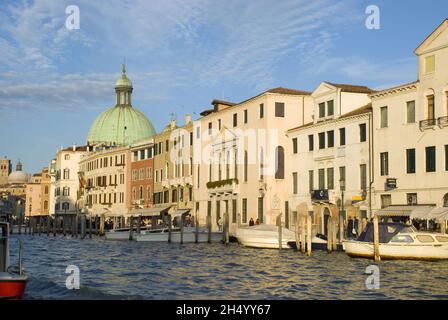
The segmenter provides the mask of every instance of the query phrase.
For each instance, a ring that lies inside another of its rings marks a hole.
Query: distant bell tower
[[[124,63],[122,66],[122,73],[121,78],[117,80],[115,87],[116,95],[116,106],[120,106],[122,107],[126,106],[128,107],[132,107],[131,99],[133,88],[131,80],[127,78],[126,73],[126,68]]]

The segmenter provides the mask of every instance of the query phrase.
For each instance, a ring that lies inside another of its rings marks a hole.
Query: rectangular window
[[[448,171],[448,145],[445,145],[445,170]]]
[[[264,104],[260,104],[259,109],[259,113],[260,119],[264,118]]]
[[[319,149],[324,149],[325,147],[325,133],[323,132],[318,134],[319,144]]]
[[[365,142],[367,137],[366,124],[364,123],[365,124],[361,124],[359,125],[360,137],[360,142]]]
[[[284,108],[285,110],[285,105],[284,103],[276,102],[275,105],[275,117],[284,117],[285,115]]]
[[[381,196],[381,208],[383,209],[388,207],[392,205],[392,201],[391,196],[390,194],[384,194],[382,195]]]
[[[339,174],[340,190],[346,191],[345,181],[346,183],[346,169],[344,165],[343,167],[339,167]]]
[[[434,146],[430,146],[432,147],[426,147],[426,172],[436,172],[436,147]]]
[[[325,116],[325,103],[323,102],[324,103],[319,103],[319,118],[324,118]]]
[[[221,128],[221,119],[218,119],[218,129],[220,132]]]
[[[333,116],[334,114],[334,100],[331,100],[327,102],[327,112],[328,116]]]
[[[327,168],[327,189],[332,190],[334,189],[334,168]]]
[[[232,223],[236,223],[237,221],[237,201],[236,199],[232,199]]]
[[[208,134],[211,135],[212,133],[212,122],[209,122],[208,125]]]
[[[435,73],[435,55],[432,55],[425,58],[425,74]]]
[[[293,154],[297,154],[298,152],[298,142],[297,138],[293,138],[292,140],[293,146]]]
[[[248,110],[246,110],[248,109],[244,110],[244,124],[247,124],[248,122]]]
[[[309,147],[309,151],[313,151],[314,149],[314,135],[309,135],[308,137]]]
[[[365,164],[361,164],[360,167],[360,184],[361,190],[367,190],[367,165]]]
[[[328,148],[330,148],[334,147],[334,131],[332,130],[327,132]]]
[[[193,132],[190,132],[189,137],[190,135],[190,146],[194,145],[193,144]]]
[[[407,149],[406,152],[406,159],[407,167],[406,165],[407,171],[407,173],[410,174],[416,173],[416,162],[415,149]]]
[[[314,172],[315,171],[311,170],[309,172],[309,190],[311,193],[314,189]]]
[[[389,174],[388,161],[388,152],[382,152],[384,153],[380,153],[380,172],[381,176],[386,176]]]
[[[169,140],[166,140],[165,143],[165,151],[168,152],[169,152]]]
[[[247,223],[247,200],[248,199],[244,198],[242,200],[242,223]]]
[[[293,172],[293,194],[297,194],[298,192],[298,177],[297,172]]]
[[[388,107],[386,106],[380,108],[380,120],[381,118],[380,127],[383,128],[387,128],[388,126]]]
[[[427,119],[430,120],[435,119],[435,100],[434,95],[430,95],[428,96],[427,97]]]
[[[340,142],[340,146],[345,146],[346,144],[346,132],[345,128],[340,128],[339,131]]]
[[[407,120],[406,120],[408,124],[413,123],[415,123],[415,101],[408,101],[407,104]]]
[[[237,127],[237,113],[236,113],[234,114],[233,115],[233,127]]]
[[[207,216],[210,217],[211,217],[212,213],[212,203],[211,201],[207,201]]]
[[[325,169],[319,169],[318,172],[318,182],[319,190],[321,190],[325,189]]]
[[[418,204],[417,195],[417,193],[407,193],[407,205],[411,206],[416,205]]]

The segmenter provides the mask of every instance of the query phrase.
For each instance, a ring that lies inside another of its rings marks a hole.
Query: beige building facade
[[[223,214],[227,212],[229,217],[230,232],[234,233],[238,226],[248,225],[251,219],[264,223],[273,224],[280,213],[286,223],[289,217],[289,195],[287,186],[286,173],[290,171],[290,164],[285,157],[290,151],[291,146],[285,134],[287,129],[310,121],[313,107],[310,93],[302,91],[283,88],[275,88],[262,93],[238,104],[216,100],[212,101],[213,109],[204,111],[201,118],[194,123],[193,133],[194,163],[193,179],[195,203],[195,211],[198,215],[201,224],[205,224],[207,215],[211,218],[214,231],[222,226]]]
[[[314,118],[312,122],[289,130],[288,135],[292,147],[291,152],[288,156],[292,164],[291,169],[288,173],[288,188],[291,210],[291,228],[295,225],[299,216],[311,213],[315,233],[327,234],[327,220],[333,216],[338,222],[341,216],[344,220],[368,218],[371,172],[369,167],[371,156],[371,126],[372,112],[369,95],[374,91],[364,86],[335,84],[324,82],[312,94],[314,101]]]
[[[423,204],[434,205],[438,207],[448,206],[448,62],[448,20],[446,20],[423,41],[415,51],[418,58],[418,78],[416,82],[406,84],[378,92],[371,95],[372,101],[374,124],[374,152],[373,163],[375,196],[373,204],[375,211],[392,205],[408,205]]]

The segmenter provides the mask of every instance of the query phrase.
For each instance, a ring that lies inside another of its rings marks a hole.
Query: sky
[[[27,172],[35,173],[47,165],[61,146],[84,145],[89,127],[100,113],[115,104],[114,82],[120,77],[121,65],[125,60],[128,76],[134,84],[133,106],[145,113],[159,132],[168,123],[173,115],[182,126],[188,113],[196,120],[200,112],[211,107],[210,102],[217,99],[239,102],[270,88],[281,87],[312,91],[323,81],[365,85],[377,90],[417,80],[417,61],[413,51],[448,15],[448,0],[384,0],[380,1],[348,0],[225,0],[120,0],[71,1],[60,0],[10,1],[0,0],[0,157],[8,156],[15,164],[19,158]],[[380,10],[380,29],[366,29],[366,7],[376,5]],[[68,30],[66,7],[75,4],[79,9],[79,29]]]

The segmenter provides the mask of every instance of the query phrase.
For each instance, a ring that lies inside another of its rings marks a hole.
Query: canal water
[[[374,262],[369,260],[348,258],[344,253],[313,252],[312,257],[307,257],[292,250],[262,250],[246,248],[233,243],[227,246],[220,244],[187,244],[183,245],[163,243],[111,242],[97,238],[84,240],[61,236],[13,235],[11,240],[12,262],[17,263],[18,239],[22,239],[24,246],[24,269],[30,278],[25,299],[448,299],[448,262],[384,261],[380,263],[380,290],[370,290],[366,288],[366,268]],[[68,276],[65,272],[68,265],[75,265],[80,269],[80,290],[67,290],[65,283]]]

